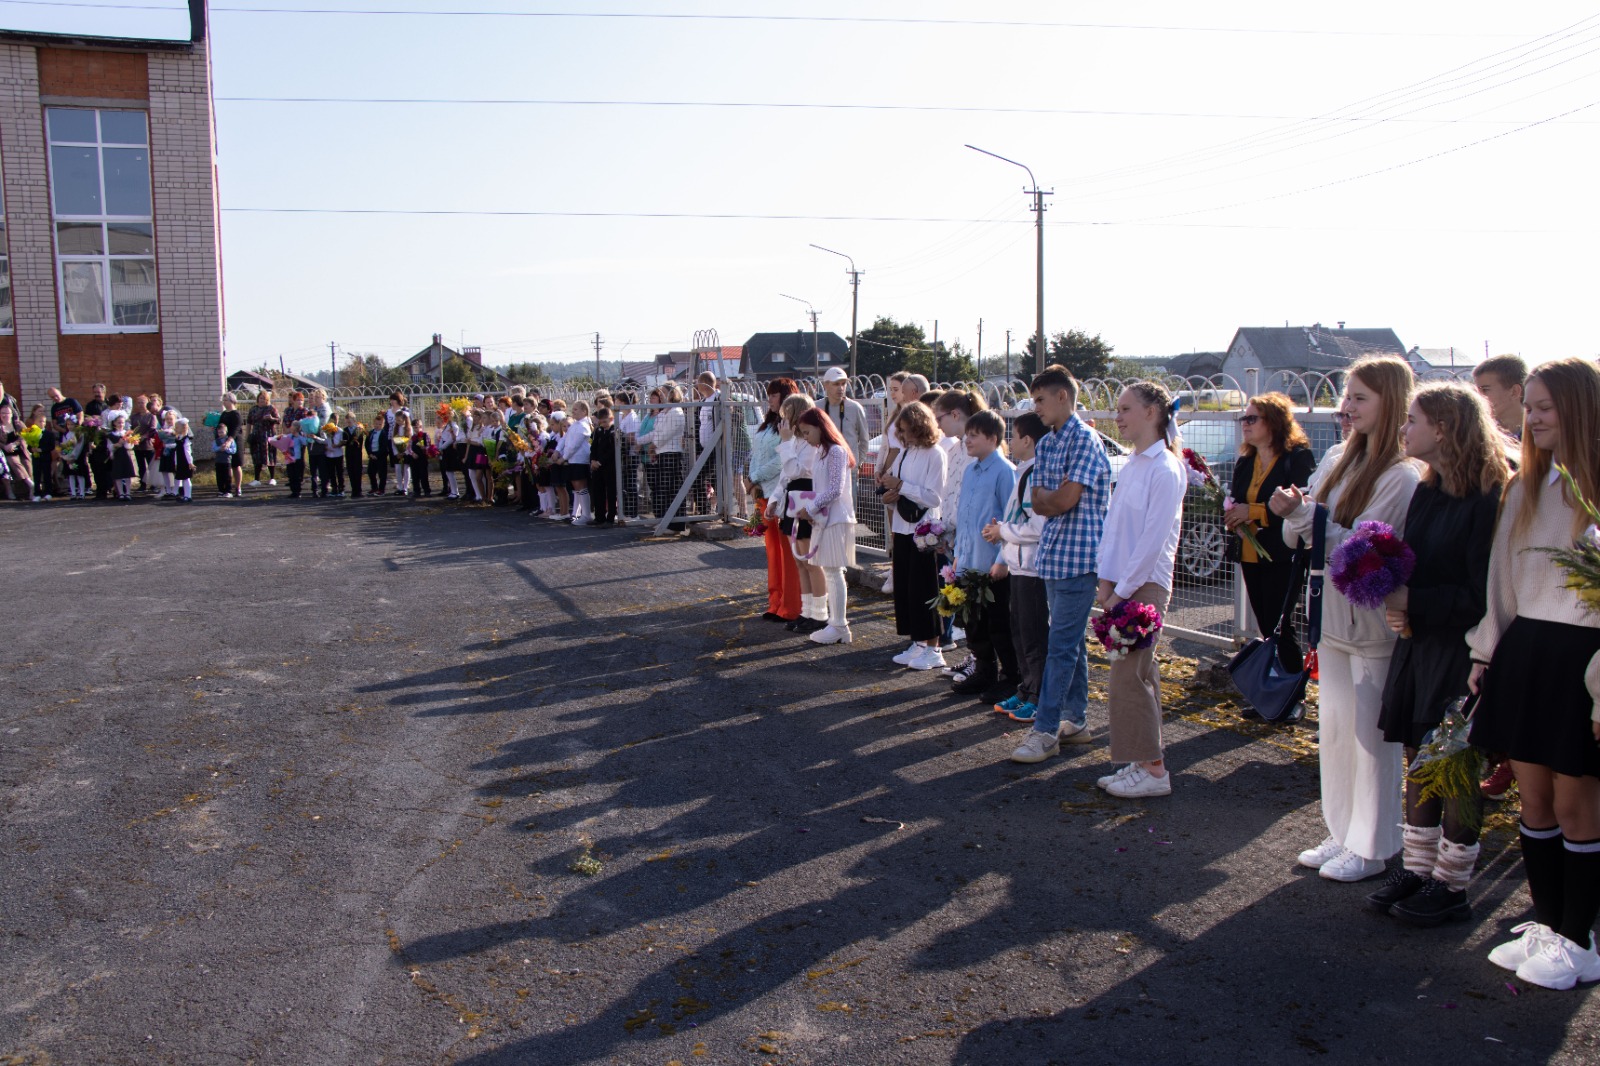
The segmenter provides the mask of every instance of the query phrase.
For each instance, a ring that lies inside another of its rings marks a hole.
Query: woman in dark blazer
[[[1248,599],[1262,634],[1267,636],[1277,627],[1291,584],[1305,578],[1292,563],[1291,553],[1282,540],[1283,520],[1266,506],[1276,489],[1293,485],[1305,489],[1316,466],[1307,436],[1294,418],[1289,397],[1276,391],[1254,397],[1240,417],[1241,450],[1231,484],[1232,507],[1223,515],[1226,528],[1236,533],[1248,523],[1269,560],[1262,558],[1242,536],[1237,548]],[[1282,666],[1295,673],[1303,668],[1303,653],[1298,645],[1292,626],[1286,626],[1279,647]]]

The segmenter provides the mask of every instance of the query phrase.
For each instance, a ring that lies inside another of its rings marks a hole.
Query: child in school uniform
[[[220,496],[227,497],[232,493],[232,458],[237,448],[237,442],[229,432],[227,426],[219,423],[214,429],[213,451],[218,490]]]
[[[590,467],[591,473],[590,492],[595,510],[594,526],[609,527],[617,523],[618,491],[616,429],[613,412],[610,407],[599,407],[592,416],[593,432],[590,443]]]
[[[410,466],[411,496],[431,497],[432,493],[429,475],[429,458],[427,453],[430,444],[428,435],[419,425],[413,432],[408,449],[408,462]]]
[[[1014,422],[1011,449],[1017,463],[1016,482],[1002,517],[984,527],[983,538],[1001,547],[1000,568],[1006,575],[1010,588],[1010,612],[1011,634],[1017,661],[1018,691],[994,706],[994,710],[1020,722],[1033,722],[1046,655],[1049,632],[1049,608],[1045,585],[1036,568],[1037,547],[1048,519],[1035,513],[1032,504],[1032,479],[1036,444],[1050,431],[1041,418],[1033,412],[1024,412]]]
[[[464,463],[473,503],[485,506],[490,498],[486,486],[488,481],[487,456],[483,443],[487,414],[484,410],[474,411],[474,418],[466,433],[467,448]]]
[[[327,450],[332,427],[318,417],[316,430],[308,434],[310,443],[308,454],[309,471],[313,498],[324,498],[327,494],[329,479],[327,467]]]
[[[115,500],[130,503],[132,481],[136,474],[136,465],[127,428],[128,422],[126,415],[119,412],[111,418],[107,438],[112,454],[112,476]]]
[[[504,415],[498,407],[491,406],[485,413],[485,425],[482,438],[486,462],[491,463],[502,455],[506,445],[507,433]],[[499,506],[506,502],[496,484],[492,469],[487,464],[484,468],[484,481],[487,489],[488,501],[491,505]]]
[[[177,435],[176,430],[176,412],[168,411],[162,415],[157,435],[161,448],[158,460],[158,474],[161,492],[160,499],[167,500],[177,499],[175,469],[176,454],[175,449]],[[85,463],[87,469],[87,456]]]
[[[185,503],[192,502],[192,479],[194,470],[193,443],[190,433],[190,422],[184,418],[177,418],[174,425],[173,460],[173,476],[175,480],[175,499]]]
[[[592,428],[589,422],[590,406],[582,400],[573,404],[561,445],[561,454],[565,463],[568,485],[571,492],[571,520],[573,525],[590,525],[593,520],[589,484]]]
[[[60,445],[60,450],[65,466],[70,498],[76,500],[86,499],[89,474],[85,455],[86,449],[86,435],[79,429],[77,417],[68,413],[63,420],[65,428]]]
[[[392,443],[392,456],[396,473],[396,495],[405,496],[409,494],[411,482],[411,468],[409,462],[409,447],[412,434],[412,425],[409,416],[403,412],[396,414],[394,421],[394,437]]]
[[[295,499],[301,498],[306,473],[307,459],[312,441],[301,421],[297,420],[292,423],[289,435],[290,439],[290,451],[287,472],[290,490],[290,498]]]
[[[464,433],[456,423],[451,413],[447,411],[438,415],[435,436],[435,445],[438,451],[441,477],[444,484],[443,499],[452,501],[460,497],[457,479],[460,468],[455,446],[466,438]]]
[[[339,424],[337,418],[332,418],[322,428],[322,434],[325,439],[324,459],[322,475],[322,497],[342,498],[344,494],[343,479],[346,432]]]
[[[345,459],[346,484],[351,498],[360,498],[362,494],[362,464],[365,452],[365,444],[366,434],[354,411],[347,411],[344,418],[345,437],[343,447]],[[341,485],[341,492],[346,490]]]
[[[365,452],[367,456],[367,473],[369,494],[375,496],[383,496],[387,487],[390,453],[391,455],[389,425],[386,418],[379,416],[375,421],[365,440]]]

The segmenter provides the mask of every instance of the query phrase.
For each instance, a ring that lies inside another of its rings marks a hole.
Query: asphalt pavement
[[[179,504],[0,506],[0,595],[11,621],[0,641],[0,1063],[963,1064],[1162,1062],[1593,1063],[1600,1060],[1600,992],[1532,989],[1483,957],[1529,909],[1506,812],[1499,814],[1474,889],[1476,920],[1436,930],[1412,930],[1362,908],[1371,885],[1334,885],[1294,865],[1295,852],[1322,839],[1313,731],[1244,724],[1220,697],[1171,685],[1167,737],[1176,790],[1168,799],[1112,801],[1092,786],[1109,765],[1103,739],[1033,768],[1007,762],[1020,727],[889,661],[902,647],[884,597],[857,596],[853,645],[819,648],[764,621],[764,556],[751,541],[653,540],[630,530],[579,530],[505,513],[399,500],[293,501],[280,497]],[[1090,722],[1104,730],[1100,664]]]

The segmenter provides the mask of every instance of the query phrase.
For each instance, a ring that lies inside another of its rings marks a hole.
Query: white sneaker
[[[883,594],[888,595],[892,594],[894,589],[892,574],[885,580],[881,590]]]
[[[1600,981],[1600,954],[1595,951],[1592,932],[1589,947],[1582,947],[1563,936],[1552,933],[1542,941],[1540,949],[1517,968],[1516,975],[1524,981],[1554,990],[1566,990],[1581,982]]]
[[[1019,763],[1032,764],[1041,762],[1052,756],[1059,754],[1059,744],[1054,736],[1036,731],[1030,730],[1020,746],[1015,749],[1010,757],[1011,761]]]
[[[1342,849],[1339,855],[1330,860],[1319,869],[1319,875],[1326,879],[1348,883],[1362,881],[1381,874],[1387,869],[1386,864],[1383,860],[1365,858],[1347,849]]]
[[[587,516],[580,516],[572,520],[572,525],[577,526],[589,526],[593,521]]]
[[[910,646],[901,653],[893,657],[892,661],[896,664],[904,666],[908,666],[913,659],[919,654],[922,646],[918,642],[913,642]]]
[[[1172,790],[1170,772],[1159,777],[1153,775],[1137,764],[1132,764],[1129,773],[1114,779],[1105,786],[1105,790],[1111,795],[1121,798],[1137,798],[1170,795]]]
[[[1318,869],[1336,857],[1344,850],[1341,844],[1330,835],[1321,843],[1314,848],[1301,852],[1298,857],[1298,863],[1307,868]]]
[[[1514,940],[1498,945],[1488,955],[1489,962],[1501,968],[1515,971],[1524,963],[1539,953],[1545,939],[1556,935],[1551,928],[1535,921],[1521,923],[1510,930],[1518,936]]]
[[[276,486],[277,482],[275,478],[271,478],[268,482],[268,486]]]
[[[958,643],[966,639],[966,631],[961,626],[952,626],[951,633],[951,640]]]
[[[1102,789],[1108,789],[1110,785],[1129,775],[1136,768],[1138,764],[1130,763],[1124,765],[1115,772],[1097,779],[1096,786]]]
[[[1080,725],[1062,719],[1057,732],[1058,740],[1063,743],[1072,744],[1084,744],[1091,743],[1093,739],[1092,730],[1086,723]]]
[[[260,487],[262,483],[258,478],[253,480],[249,483],[250,487]]]
[[[942,669],[946,664],[942,653],[936,648],[924,646],[918,655],[906,664],[910,669],[923,671]]]
[[[839,627],[830,624],[810,634],[808,640],[822,645],[835,644],[850,644],[853,638],[848,626]]]

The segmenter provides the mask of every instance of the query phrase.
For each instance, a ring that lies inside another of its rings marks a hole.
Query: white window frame
[[[109,111],[125,111],[142,115],[145,119],[147,167],[151,164],[151,134],[148,111],[136,108],[68,107],[49,105],[44,108],[46,151],[49,168],[48,180],[52,212],[52,243],[54,247],[59,330],[63,334],[95,334],[158,333],[160,329],[159,278],[156,273],[155,230],[153,213],[154,181],[151,173],[151,215],[102,215],[61,214],[56,208],[52,148],[94,148],[99,171],[100,193],[104,208],[106,196],[104,149],[141,147],[124,143],[108,143],[102,139],[100,114]],[[156,286],[156,322],[146,325],[119,325],[114,323],[112,264],[119,261],[149,261]],[[95,263],[101,265],[104,323],[69,323],[67,307],[66,266],[75,263]],[[54,140],[49,125],[49,112],[55,110],[85,111],[95,116],[97,140],[93,142]],[[151,250],[150,254],[114,255],[109,250],[109,235],[104,226],[119,223],[145,224],[151,227]],[[63,254],[59,242],[59,225],[74,224],[101,224],[103,251],[99,254]]]

